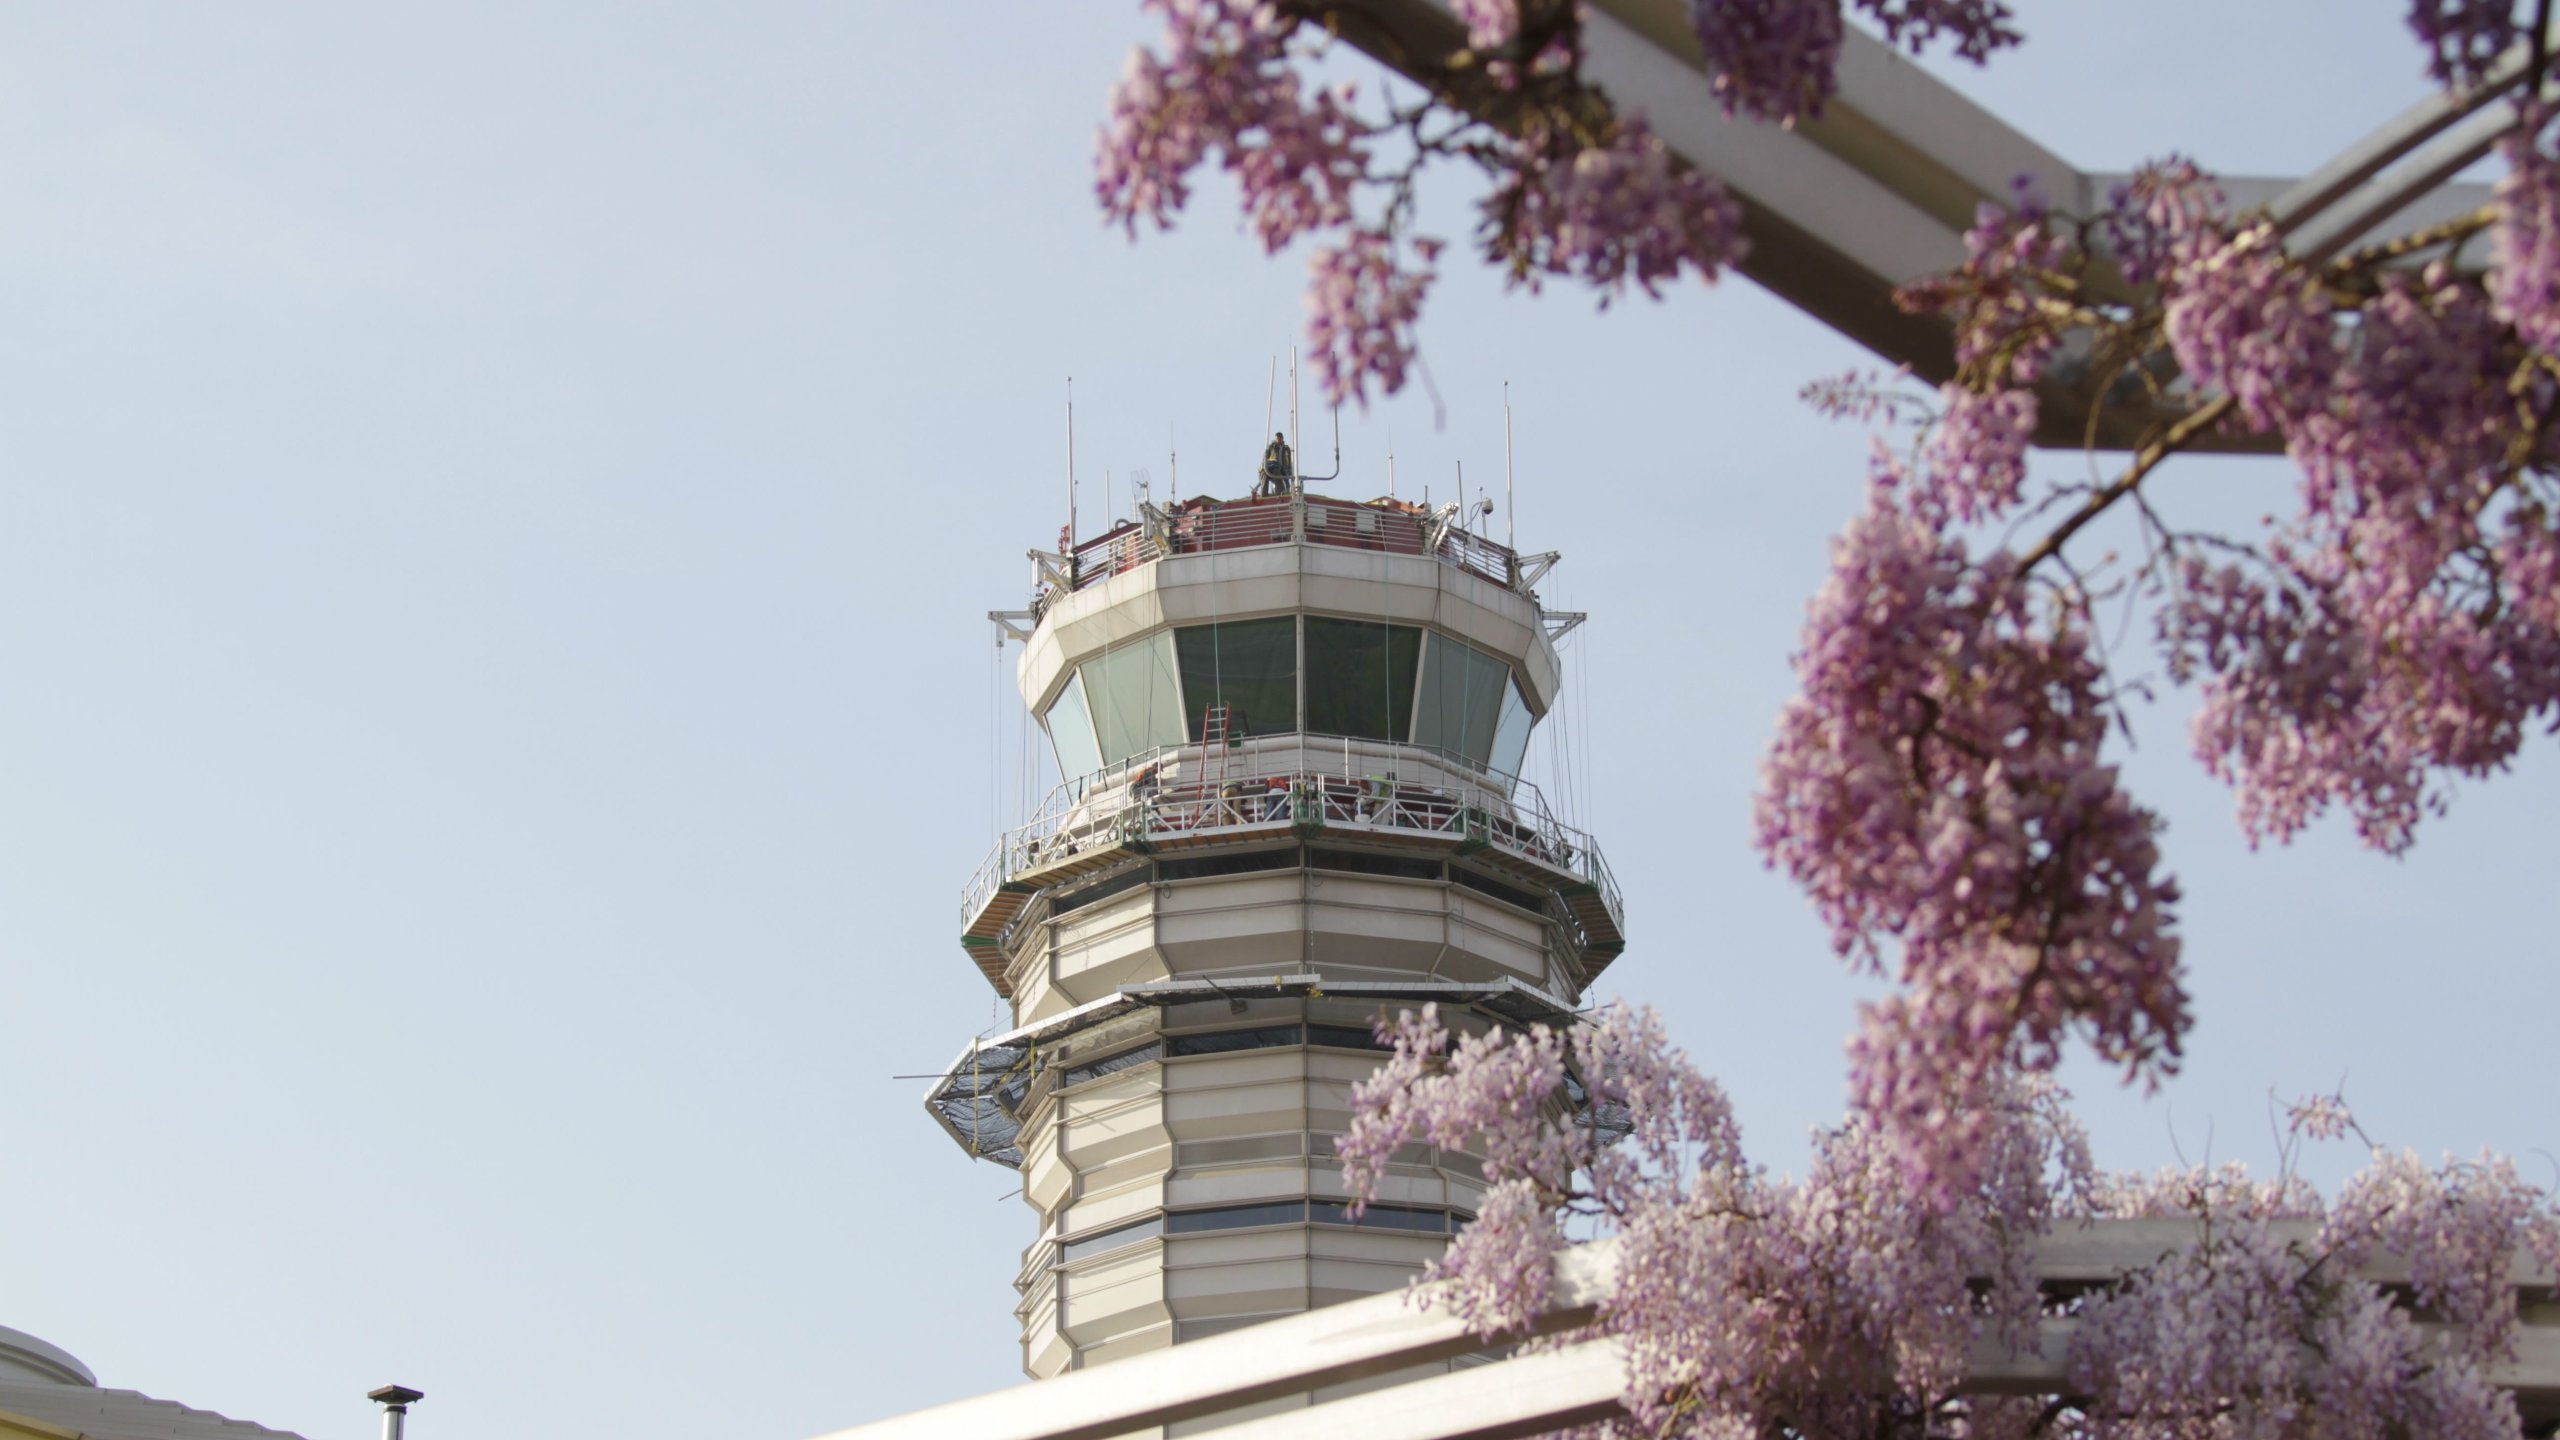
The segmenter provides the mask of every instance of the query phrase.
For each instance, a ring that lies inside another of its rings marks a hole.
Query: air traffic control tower
[[[1398,1157],[1379,1201],[1352,1223],[1332,1142],[1348,1126],[1351,1088],[1379,1063],[1373,1020],[1430,1001],[1459,1028],[1567,1023],[1586,986],[1624,947],[1621,901],[1592,838],[1554,817],[1536,788],[1517,778],[1532,730],[1560,695],[1555,641],[1582,618],[1543,610],[1534,587],[1557,557],[1518,555],[1459,526],[1457,508],[1319,498],[1285,476],[1250,499],[1184,501],[1057,554],[1033,553],[1039,579],[1032,609],[994,616],[1020,642],[1019,688],[1068,778],[1026,822],[1004,834],[963,893],[961,945],[1012,1011],[1013,1029],[970,1044],[928,1092],[929,1112],[972,1156],[1017,1169],[1039,1226],[1017,1276],[1024,1370],[1036,1379],[1405,1284],[1474,1213],[1484,1180],[1475,1156],[1421,1148]]]

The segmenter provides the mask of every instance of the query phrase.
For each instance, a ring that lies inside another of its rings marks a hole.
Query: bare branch
[[[2167,457],[2219,421],[2234,408],[2234,398],[2226,394],[2191,412],[2143,449],[2119,477],[2096,493],[2022,559],[2017,569],[2022,573],[2056,554],[2074,534],[2137,487],[2145,477]]]

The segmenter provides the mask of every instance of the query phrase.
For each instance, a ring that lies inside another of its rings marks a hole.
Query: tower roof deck
[[[1358,501],[1299,493],[1224,500],[1201,496],[1165,507],[1144,506],[1140,517],[1075,545],[1065,556],[1065,574],[1050,574],[1033,608],[1042,614],[1057,597],[1093,586],[1167,556],[1301,543],[1380,553],[1426,556],[1483,579],[1526,593],[1526,581],[1534,577],[1514,550],[1462,528],[1460,505],[1453,503],[1434,508],[1389,497]]]

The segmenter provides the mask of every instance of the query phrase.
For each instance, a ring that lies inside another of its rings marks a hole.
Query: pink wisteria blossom
[[[1963,236],[1968,258],[1955,273],[1905,286],[1896,298],[1905,310],[1943,314],[1955,321],[1955,359],[1958,369],[1983,389],[2034,384],[2060,342],[2050,307],[2053,278],[2072,257],[2070,242],[2033,192],[2021,191],[2014,209],[1986,204],[1978,208],[1975,223]]]
[[[2050,1069],[2073,1031],[2133,1077],[2155,1078],[2173,1067],[2188,1016],[2171,921],[2178,889],[2159,869],[2155,817],[2129,800],[2100,752],[2110,716],[2079,608],[2064,599],[2039,611],[2006,554],[1972,562],[1964,546],[1900,506],[1889,466],[1834,550],[1832,576],[1812,603],[1796,665],[1801,694],[1783,710],[1754,815],[1760,848],[1810,894],[1840,954],[1896,973],[1904,992],[1868,1008],[1852,1050],[1853,1090],[1866,1112],[1889,1119],[1921,1188],[1946,1194],[1966,1188],[1977,1160],[1981,1094],[2003,1065]]]
[[[2560,707],[2560,636],[2545,591],[2519,582],[2552,574],[2555,540],[2546,481],[2514,466],[2519,447],[2539,442],[2518,428],[2509,341],[2481,283],[2451,276],[2439,264],[2412,276],[2386,276],[2362,309],[2351,345],[2335,337],[2280,357],[2263,336],[2246,341],[2256,381],[2215,378],[2252,389],[2260,421],[2280,428],[2301,476],[2302,507],[2253,559],[2211,561],[2190,553],[2174,573],[2176,599],[2162,618],[2176,676],[2200,681],[2205,698],[2193,727],[2199,757],[2238,790],[2243,824],[2253,836],[2289,837],[2331,805],[2344,805],[2367,842],[2394,853],[2410,844],[2420,818],[2443,804],[2435,774],[2492,774],[2510,761],[2537,719]],[[2200,310],[2222,303],[2245,311],[2300,282],[2281,280],[2214,297],[2210,281],[2185,293]],[[2247,322],[2226,314],[2201,317],[2201,328],[2237,335]]]
[[[1836,91],[1835,72],[1844,36],[1842,0],[1690,0],[1689,15],[1714,93],[1727,114],[1784,124],[1815,116]],[[1961,58],[1981,64],[1996,50],[2018,43],[2021,37],[2010,25],[2011,11],[2001,0],[1855,0],[1891,42],[1916,54],[1943,40]]]
[[[2287,1109],[2288,1129],[2307,1139],[2323,1141],[2343,1138],[2356,1128],[2354,1117],[2341,1096],[2333,1093],[2306,1097],[2291,1104]]]
[[[2228,206],[2217,182],[2191,159],[2175,154],[2145,166],[2111,190],[2107,209],[2100,219],[2100,229],[2106,248],[2129,284],[2151,284],[2178,261],[2189,239],[2201,235],[2224,217]]]
[[[1314,0],[1141,0],[1165,22],[1158,43],[1135,50],[1110,99],[1097,149],[1095,187],[1104,216],[1134,237],[1142,225],[1167,229],[1191,199],[1194,172],[1212,162],[1236,180],[1245,227],[1272,253],[1314,238],[1309,335],[1325,390],[1337,401],[1400,389],[1417,353],[1415,323],[1429,266],[1403,267],[1393,258],[1431,239],[1412,232],[1417,177],[1431,164],[1462,159],[1490,177],[1482,236],[1486,252],[1526,289],[1563,276],[1592,285],[1606,303],[1631,287],[1656,297],[1684,273],[1710,281],[1745,254],[1742,211],[1719,178],[1681,162],[1644,122],[1577,78],[1583,10],[1575,0],[1464,0],[1456,6],[1467,43],[1437,71],[1412,56],[1427,91],[1490,87],[1504,96],[1499,125],[1476,120],[1432,132],[1413,112],[1381,100],[1368,111],[1349,85],[1311,86],[1302,68],[1330,48],[1341,13]],[[1697,0],[1690,11],[1716,89],[1731,110],[1780,121],[1814,113],[1831,90],[1842,31],[1841,0]],[[1857,0],[1894,41],[1916,50],[1941,41],[1975,61],[2017,39],[1998,0]]]
[[[2026,458],[2038,421],[2038,401],[2033,391],[2022,389],[1973,390],[1951,383],[1940,391],[1941,414],[1928,439],[1924,464],[1907,487],[1915,510],[1936,520],[1965,524],[1996,518],[2014,508],[2023,496],[2026,479]]]
[[[1275,253],[1302,234],[1350,222],[1352,192],[1366,172],[1366,126],[1354,117],[1348,91],[1309,91],[1288,60],[1287,43],[1296,26],[1272,5],[1245,0],[1147,0],[1167,21],[1162,53],[1142,48],[1132,52],[1127,73],[1111,93],[1108,118],[1098,149],[1096,187],[1105,215],[1133,235],[1141,219],[1165,229],[1189,198],[1188,175],[1213,154],[1238,179],[1249,227]]]
[[[1843,34],[1840,0],[1690,0],[1690,27],[1700,43],[1713,91],[1728,114],[1782,123],[1817,114],[1836,89],[1835,71]]]
[[[2200,239],[2172,259],[2163,278],[2165,337],[2181,369],[2203,390],[2232,396],[2240,415],[2255,429],[2271,430],[2316,401],[2331,385],[2338,356],[2338,320],[2328,287],[2286,259],[2273,227],[2260,223],[2215,240]]]
[[[1825,417],[1863,425],[1892,427],[1900,424],[1906,412],[1922,408],[1919,396],[1876,372],[1852,370],[1839,375],[1824,377],[1805,383],[1797,397]],[[1906,378],[1899,371],[1891,380]]]
[[[2545,353],[2560,351],[2560,162],[2550,151],[2550,117],[2537,107],[2499,148],[2510,169],[2497,188],[2500,215],[2494,231],[2495,251],[2489,275],[2497,319],[2514,328],[2522,344]]]
[[[1654,298],[1685,271],[1710,281],[1745,252],[1739,206],[1716,179],[1679,163],[1638,116],[1616,123],[1608,144],[1525,157],[1510,182],[1485,202],[1490,250],[1515,283],[1536,292],[1546,277],[1571,277],[1599,290],[1603,307],[1632,285]]]
[[[1898,1145],[1859,1116],[1820,1136],[1805,1178],[1774,1177],[1748,1162],[1722,1094],[1669,1046],[1652,1014],[1613,1006],[1562,1034],[1542,1026],[1453,1037],[1429,1011],[1383,1024],[1396,1049],[1384,1070],[1357,1091],[1344,1173],[1355,1197],[1373,1194],[1395,1147],[1420,1141],[1485,1156],[1489,1187],[1479,1217],[1433,1268],[1437,1297],[1487,1339],[1517,1335],[1540,1315],[1567,1220],[1619,1239],[1619,1277],[1593,1325],[1533,1345],[1613,1337],[1627,1355],[1626,1419],[1583,1434],[1687,1438],[1794,1435],[2077,1436],[2140,1440],[2415,1436],[2519,1440],[2516,1401],[2493,1378],[2520,1338],[2511,1275],[2560,1258],[2560,1210],[2497,1157],[2434,1166],[2381,1150],[2331,1205],[2293,1174],[2258,1179],[2235,1165],[2117,1176],[2098,1171],[2063,1094],[2049,1082],[1999,1070],[1975,1098],[1981,1157],[1971,1180],[1937,1205],[1912,1205]],[[2038,1242],[2095,1220],[2179,1221],[2191,1241],[2059,1293],[2042,1288]],[[2067,1392],[2038,1397],[1969,1394],[1975,1356],[2037,1347],[2039,1321],[2068,1315]],[[1613,1147],[1586,1119],[1601,1104],[1616,1104],[1630,1137]],[[2406,1304],[2358,1273],[2406,1276]]]
[[[1859,0],[1859,4],[1884,32],[1886,39],[1916,53],[1944,39],[1957,57],[1977,64],[1986,63],[1994,52],[2018,44],[2024,37],[2010,25],[2014,13],[2003,0]]]
[[[1310,260],[1313,278],[1307,295],[1311,368],[1329,395],[1366,402],[1366,385],[1373,379],[1389,393],[1400,387],[1417,351],[1413,330],[1434,273],[1428,266],[1437,248],[1424,241],[1415,243],[1416,269],[1400,265],[1393,240],[1374,232],[1354,231],[1342,245],[1318,247]]]
[[[2518,43],[2528,31],[2517,15],[2515,0],[2411,0],[2409,26],[2430,52],[2428,74],[2441,85],[2464,86],[2478,83],[2500,55]]]
[[[1497,51],[1510,44],[1519,32],[1521,20],[1519,0],[1458,0],[1457,11],[1466,28],[1468,47],[1480,52]]]

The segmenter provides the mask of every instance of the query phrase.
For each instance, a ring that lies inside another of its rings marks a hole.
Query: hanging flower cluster
[[[1563,1036],[1542,1027],[1454,1038],[1430,1010],[1381,1025],[1395,1054],[1356,1094],[1354,1123],[1339,1145],[1354,1196],[1378,1195],[1397,1147],[1420,1142],[1483,1155],[1490,1188],[1479,1218],[1432,1268],[1438,1297],[1488,1340],[1516,1337],[1540,1316],[1566,1223],[1619,1237],[1619,1278],[1591,1328],[1528,1342],[1553,1346],[1612,1336],[1628,1355],[1627,1416],[1586,1434],[1715,1439],[1766,1435],[2177,1440],[2195,1438],[2519,1440],[2516,1402],[2493,1378],[2519,1343],[2512,1274],[2560,1261],[2560,1210],[2499,1159],[2431,1166],[2381,1149],[2332,1204],[2290,1175],[2256,1181],[2235,1166],[2123,1177],[2101,1173],[2053,1084],[2001,1069],[1974,1095],[1980,1162],[1970,1181],[1935,1205],[1911,1204],[1897,1143],[1863,1118],[1820,1136],[1804,1179],[1776,1178],[1749,1163],[1722,1093],[1668,1046],[1652,1014],[1612,1007]],[[2037,1272],[2038,1243],[2091,1220],[2178,1220],[2191,1240],[2112,1277],[2048,1292]],[[1975,1394],[1968,1376],[1982,1352],[2034,1353],[2041,1322],[2068,1321],[2063,1390],[2049,1395]],[[2295,1107],[2294,1144],[2351,1133],[2354,1121],[2336,1096]],[[1566,1102],[1568,1081],[1630,1129],[1614,1148]],[[2365,1277],[2391,1276],[2405,1300]]]
[[[1742,212],[1718,179],[1676,160],[1636,113],[1622,114],[1578,76],[1583,15],[1577,0],[1459,0],[1464,46],[1443,58],[1411,57],[1424,97],[1406,105],[1385,96],[1366,109],[1352,88],[1310,89],[1300,70],[1325,53],[1356,5],[1310,0],[1141,0],[1166,23],[1158,44],[1136,50],[1111,95],[1097,150],[1096,190],[1105,217],[1135,235],[1141,222],[1166,229],[1190,199],[1193,174],[1212,161],[1237,182],[1246,227],[1273,253],[1312,236],[1309,335],[1317,375],[1336,402],[1400,390],[1417,355],[1413,325],[1439,243],[1413,232],[1418,176],[1437,162],[1469,163],[1491,181],[1478,240],[1513,283],[1534,290],[1551,277],[1578,278],[1612,298],[1631,285],[1655,296],[1685,273],[1710,281],[1743,254]],[[1829,93],[1842,32],[1841,0],[1693,0],[1689,16],[1727,110],[1785,122],[1816,113]],[[2000,0],[1855,0],[1894,40],[1915,50],[1942,41],[1973,60],[2018,40]],[[1500,110],[1499,125],[1467,113],[1461,96]]]
[[[1973,563],[1963,545],[1899,504],[1900,473],[1884,470],[1865,510],[1835,544],[1832,577],[1813,601],[1797,666],[1800,695],[1782,712],[1755,818],[1761,849],[1810,893],[1840,952],[1870,966],[1894,964],[1903,992],[1867,1009],[1853,1048],[1852,1089],[1866,1113],[1888,1120],[1924,1189],[1949,1194],[1969,1186],[1982,1142],[1984,1089],[2006,1064],[2049,1068],[2074,1030],[2134,1075],[2158,1074],[2173,1062],[2187,1014],[2171,923],[2177,887],[2159,872],[2156,818],[2130,801],[2100,753],[2110,714],[2080,608],[2066,591],[2039,608],[2005,553]]]

